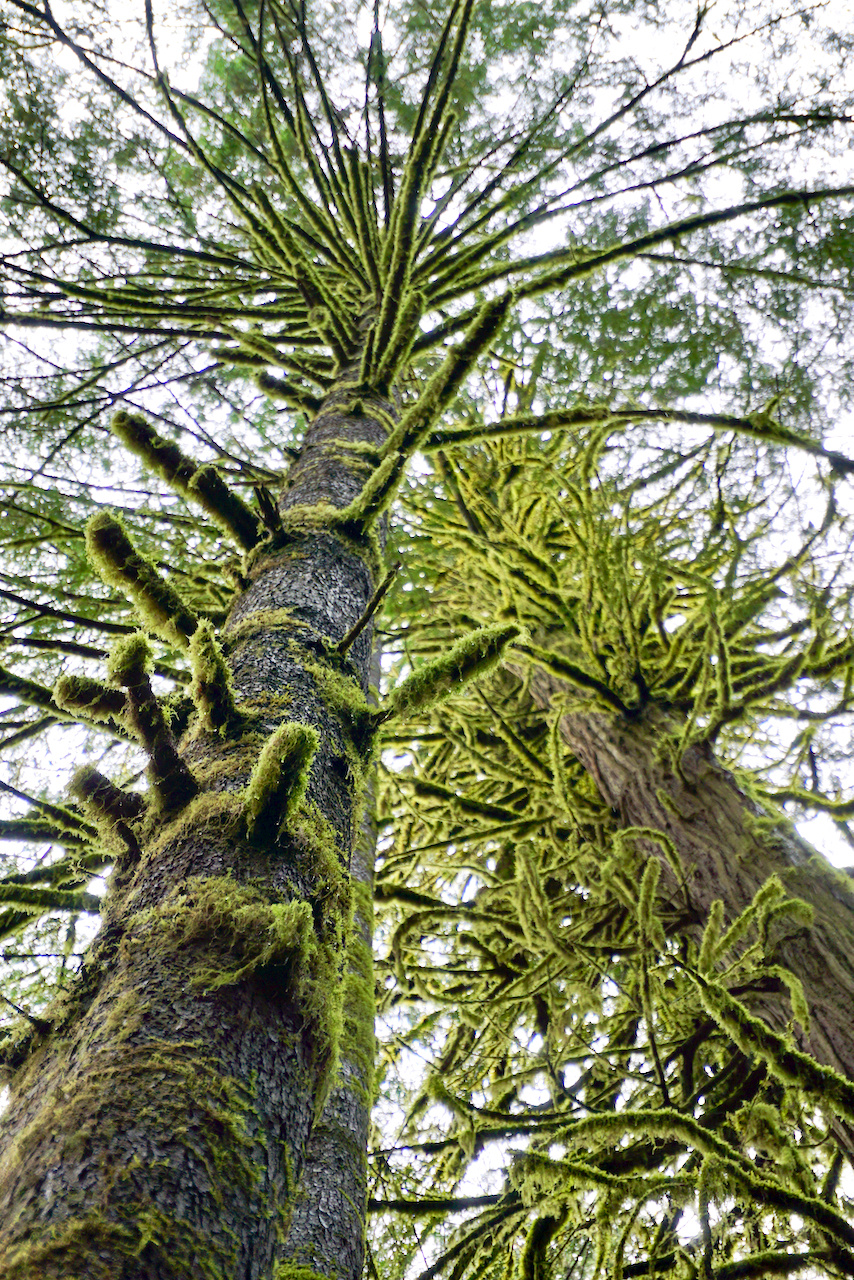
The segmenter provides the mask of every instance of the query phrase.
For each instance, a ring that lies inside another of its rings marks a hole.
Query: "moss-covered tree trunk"
[[[349,868],[370,752],[368,693],[373,645],[368,625],[342,656],[334,647],[362,616],[375,588],[378,548],[356,530],[336,531],[333,511],[353,500],[364,480],[359,448],[381,444],[391,406],[366,397],[352,414],[352,391],[333,387],[310,428],[278,502],[282,525],[251,554],[242,589],[220,634],[237,708],[218,729],[205,709],[204,670],[196,673],[195,710],[175,754],[161,725],[144,813],[113,820],[111,836],[125,844],[106,901],[103,928],[76,986],[43,1025],[31,1026],[15,1048],[11,1103],[2,1124],[0,1275],[9,1280],[233,1278],[267,1280],[303,1262],[340,1278],[357,1276],[361,1265],[366,1124],[372,1027],[369,957],[369,865],[358,865],[352,895]],[[351,1238],[336,1259],[317,1257],[309,1239],[319,1223],[311,1188],[297,1189],[313,1122],[329,1091],[339,1053],[344,1071],[333,1097],[354,1137],[318,1158],[349,1161],[334,1194],[348,1197]],[[113,661],[113,674],[124,684],[130,721],[156,720],[140,641]],[[294,1246],[287,1243],[295,1206],[303,1223]],[[356,945],[346,954],[353,911]],[[341,1018],[344,970],[349,994]]]
[[[773,877],[777,877],[788,895],[806,901],[814,915],[809,925],[784,920],[771,930],[772,958],[801,980],[810,1014],[808,1032],[791,1023],[792,1009],[786,988],[770,974],[766,990],[743,995],[750,1005],[777,1033],[789,1033],[821,1063],[854,1082],[854,890],[848,876],[834,869],[781,818],[769,816],[740,786],[735,776],[720,765],[709,746],[691,746],[680,757],[678,770],[666,743],[678,740],[678,730],[664,713],[652,708],[634,721],[579,708],[564,715],[559,723],[563,739],[594,780],[622,826],[660,832],[672,842],[683,871],[678,879],[661,841],[639,838],[640,848],[661,861],[663,890],[674,919],[681,919],[690,935],[699,938],[715,900],[723,902],[725,923],[729,924],[750,906],[757,892]],[[556,692],[567,690],[551,677],[539,672],[531,685],[538,703],[545,707]],[[850,1157],[854,1157],[854,1130],[839,1120],[836,1133]],[[747,1035],[742,1046],[747,1052],[760,1052]]]

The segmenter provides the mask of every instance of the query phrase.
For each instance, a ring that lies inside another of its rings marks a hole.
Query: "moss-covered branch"
[[[151,562],[135,550],[121,521],[107,510],[91,518],[86,527],[86,544],[94,568],[104,582],[119,589],[133,601],[146,628],[170,642],[185,649],[198,624],[198,617],[186,604],[175,589],[160,574]]]
[[[120,411],[112,418],[111,427],[114,434],[149,467],[184,497],[199,504],[209,517],[244,549],[251,549],[259,539],[257,518],[243,500],[226,485],[216,468],[209,464],[200,464],[185,454],[172,442],[159,435],[141,415]]]
[[[315,727],[297,722],[289,722],[279,727],[266,742],[253,770],[247,789],[244,816],[246,832],[251,841],[264,844],[274,840],[281,828],[294,818],[307,790],[309,772],[319,741]]]
[[[136,634],[118,643],[110,659],[109,670],[112,679],[127,690],[128,720],[149,758],[149,776],[160,805],[165,812],[173,812],[183,808],[198,792],[199,788],[190,770],[180,755],[167,718],[152,689],[149,677],[151,650],[143,634]]]

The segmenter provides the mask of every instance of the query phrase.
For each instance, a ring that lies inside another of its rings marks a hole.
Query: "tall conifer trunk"
[[[351,895],[349,870],[371,748],[367,697],[372,670],[372,627],[366,626],[343,655],[334,648],[363,615],[376,585],[377,547],[356,532],[336,533],[334,516],[363,486],[358,446],[379,446],[386,432],[364,395],[357,413],[348,412],[353,393],[334,386],[312,424],[278,502],[283,524],[250,558],[245,582],[221,634],[239,714],[221,733],[205,727],[197,710],[181,741],[179,774],[189,768],[198,794],[167,806],[164,777],[152,786],[137,849],[125,848],[109,890],[103,928],[77,985],[18,1046],[12,1103],[4,1120],[0,1174],[0,1273],[9,1280],[235,1277],[268,1280],[285,1255],[344,1277],[361,1269],[365,1170],[364,1131],[369,1099],[373,1011],[370,966],[370,840],[360,839]],[[351,1167],[334,1192],[357,1198],[347,1206],[353,1235],[341,1257],[321,1259],[309,1245],[318,1225],[313,1205],[301,1204],[296,1244],[286,1247],[309,1134],[330,1087],[339,1053],[343,1072],[329,1105],[355,1137],[346,1147]],[[356,944],[346,957],[352,909]],[[344,971],[349,995],[342,1018]],[[389,403],[376,402],[388,422]]]

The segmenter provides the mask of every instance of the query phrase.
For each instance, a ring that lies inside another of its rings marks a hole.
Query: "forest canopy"
[[[828,4],[494,3],[335,5],[268,0],[112,5],[7,0],[0,37],[3,331],[0,719],[1,1056],[10,1085],[0,1172],[0,1270],[12,1277],[228,1277],[420,1280],[854,1275],[854,899],[845,861],[854,838],[852,603],[852,49],[844,14]]]

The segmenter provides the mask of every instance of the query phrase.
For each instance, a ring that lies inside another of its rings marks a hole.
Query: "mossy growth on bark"
[[[239,721],[230,671],[212,625],[208,620],[202,620],[190,640],[189,654],[193,675],[191,695],[199,713],[200,725],[215,732],[223,734],[236,727]]]
[[[357,1094],[369,1108],[374,1100],[376,1041],[374,1029],[375,999],[373,953],[369,944],[363,940],[358,920],[359,916],[371,926],[373,919],[373,904],[371,891],[367,885],[352,879],[350,886],[352,909],[346,932],[347,950],[343,983],[340,1059],[358,1072],[359,1079],[354,1077],[352,1070],[347,1073],[346,1087]]]
[[[334,1280],[334,1278],[320,1273],[309,1266],[290,1262],[286,1263],[276,1263],[272,1280]]]
[[[197,839],[230,841],[239,837],[245,805],[243,789],[232,791],[204,791],[197,795],[176,815],[152,814],[150,822],[151,828],[144,845],[143,861],[153,860],[175,844]]]
[[[116,1222],[97,1208],[86,1214],[68,1219],[44,1236],[16,1246],[3,1260],[5,1280],[116,1280],[115,1258],[124,1258],[129,1266],[140,1266],[143,1254],[169,1256],[171,1273],[178,1280],[223,1280],[220,1260],[214,1256],[200,1233],[190,1231],[186,1223],[172,1219],[145,1201],[127,1204],[122,1219]]]
[[[90,719],[105,722],[112,720],[120,721],[125,709],[125,696],[119,689],[110,687],[93,678],[78,674],[61,675],[54,686],[53,696],[58,706],[65,710],[81,713]]]
[[[116,837],[136,854],[140,851],[137,839],[131,828],[146,812],[145,798],[139,792],[127,791],[117,786],[108,778],[90,765],[82,765],[74,774],[69,785],[69,793],[78,798],[94,818],[103,835],[108,839]]]
[[[101,1033],[113,1032],[113,1044],[105,1062],[101,1057],[102,1044],[90,1042],[77,1047],[89,1069],[77,1078],[74,1090],[49,1089],[40,1108],[0,1157],[0,1164],[24,1165],[32,1152],[48,1143],[63,1159],[78,1159],[86,1150],[96,1124],[119,1127],[131,1115],[159,1139],[169,1143],[189,1141],[182,1123],[186,1121],[188,1097],[199,1115],[200,1129],[190,1140],[208,1163],[212,1195],[221,1199],[220,1180],[226,1173],[233,1185],[250,1191],[258,1181],[249,1133],[252,1110],[249,1094],[236,1080],[223,1076],[204,1046],[193,1040],[132,1042],[130,1038],[147,1011],[130,997],[117,1000]],[[210,1240],[192,1227],[177,1206],[174,1214],[130,1194],[109,1210],[97,1206],[71,1215],[45,1231],[37,1230],[3,1256],[3,1274],[24,1280],[115,1279],[118,1258],[128,1260],[127,1274],[135,1274],[143,1258],[169,1258],[170,1274],[187,1279],[222,1280],[223,1242]],[[133,1187],[144,1166],[139,1156],[110,1172],[115,1185]],[[62,1049],[53,1070],[69,1074],[73,1067],[62,1059]],[[26,1069],[31,1077],[38,1070],[40,1053],[32,1054]],[[225,1265],[236,1265],[237,1245]]]
[[[787,1084],[796,1086],[850,1122],[854,1122],[854,1085],[833,1069],[816,1062],[811,1056],[796,1049],[792,1043],[772,1030],[760,1019],[754,1015],[720,983],[703,980],[697,974],[696,979],[704,1007],[746,1054],[760,1056],[772,1072]]]
[[[208,992],[261,978],[283,984],[290,990],[312,1032],[319,1075],[319,1094],[325,1099],[339,1058],[342,1026],[341,968],[344,960],[343,929],[350,908],[347,892],[333,909],[325,927],[316,920],[316,904],[302,899],[271,901],[265,889],[240,882],[229,876],[188,877],[160,904],[135,912],[128,921],[125,946],[144,946],[149,954],[170,957],[187,966],[187,980],[201,991]]]
[[[141,415],[120,410],[111,420],[111,430],[125,445],[185,498],[198,503],[209,517],[244,549],[250,549],[259,539],[258,518],[236,493],[230,490],[215,467],[209,464],[200,464],[183,453],[177,445],[161,436]]]
[[[313,919],[309,902],[297,900],[271,904],[259,890],[239,883],[230,877],[191,877],[180,884],[162,904],[136,913],[128,927],[137,938],[148,937],[149,945],[162,952],[193,950],[192,983],[207,992],[236,984],[260,970],[274,966],[309,965],[315,948]]]
[[[152,666],[152,653],[147,638],[139,632],[120,639],[113,649],[108,664],[108,672],[112,680],[126,689],[127,721],[148,756],[148,775],[152,785],[148,797],[151,810],[158,809],[164,813],[180,811],[199,791],[198,784],[180,752],[168,718],[153,691],[149,677]]]
[[[253,843],[264,844],[274,841],[280,829],[292,820],[306,794],[309,772],[319,741],[317,730],[312,726],[297,722],[289,722],[276,729],[266,742],[260,754],[247,787],[244,815],[247,838]]]
[[[245,556],[242,569],[243,576],[250,580],[278,561],[272,557],[285,548],[298,553],[300,541],[319,533],[329,533],[338,538],[346,549],[364,563],[374,580],[381,575],[384,559],[380,538],[375,529],[364,527],[360,521],[353,518],[348,508],[341,509],[326,501],[313,504],[297,504],[280,510],[281,530],[262,541]]]

